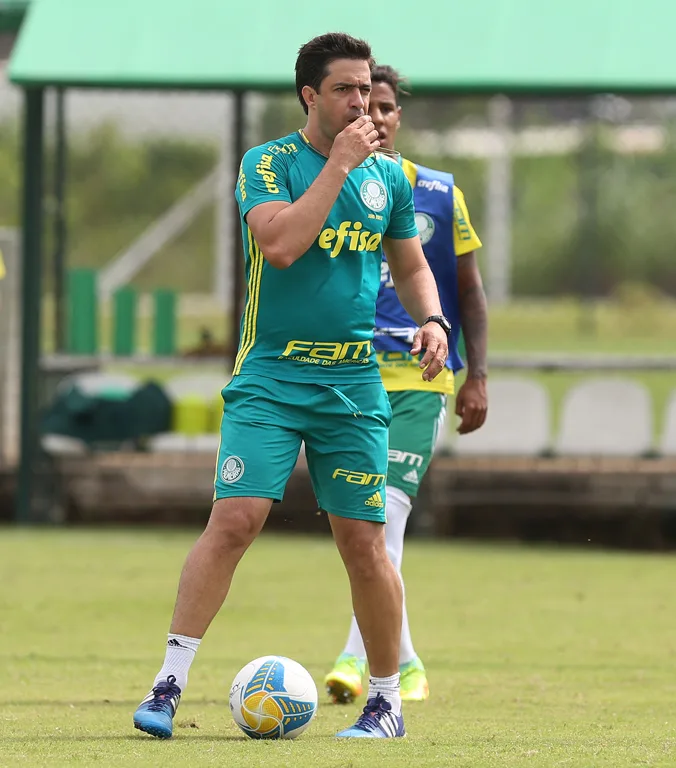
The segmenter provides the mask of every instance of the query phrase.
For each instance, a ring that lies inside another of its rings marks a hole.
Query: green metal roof
[[[444,0],[392,0],[389,4],[350,0],[334,3],[300,0],[293,4],[265,0],[33,0],[11,59],[10,75],[13,82],[25,85],[242,89],[292,89],[293,69],[297,47],[312,37],[327,31],[344,31],[370,40],[378,60],[399,67],[408,77],[416,93],[435,91],[493,92],[664,92],[676,90],[676,58],[672,36],[676,25],[675,0],[641,0],[637,11],[637,0],[472,0],[463,3]]]

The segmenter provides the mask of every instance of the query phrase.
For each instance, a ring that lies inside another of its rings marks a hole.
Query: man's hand
[[[379,146],[378,133],[369,115],[363,115],[350,124],[340,133],[335,138],[329,156],[331,161],[335,162],[347,173],[357,167]]]
[[[448,354],[448,337],[442,327],[436,322],[430,322],[420,327],[414,338],[412,347],[410,351],[412,355],[417,356],[424,348],[426,351],[419,365],[423,371],[422,378],[426,381],[431,381],[443,370]]]
[[[457,430],[459,434],[468,434],[478,429],[484,424],[487,413],[487,404],[486,381],[482,378],[468,378],[461,387],[456,396],[456,404],[455,413],[462,418]]]

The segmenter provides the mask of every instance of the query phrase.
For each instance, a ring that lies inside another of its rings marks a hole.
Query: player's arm
[[[461,322],[467,355],[467,379],[485,381],[487,377],[487,334],[488,322],[486,298],[475,252],[473,251],[457,257],[458,296]]]
[[[485,421],[487,413],[487,394],[486,390],[487,368],[487,333],[488,323],[486,298],[474,248],[480,247],[481,243],[473,229],[462,192],[456,187],[454,202],[454,243],[457,256],[457,273],[459,309],[467,356],[467,374],[466,379],[456,396],[456,414],[462,418],[457,431],[464,434],[474,431],[482,426]]]
[[[265,258],[276,268],[284,269],[290,266],[309,249],[321,231],[350,171],[359,166],[379,144],[376,131],[368,116],[363,116],[345,128],[335,139],[328,159],[323,169],[304,194],[293,202],[279,200],[265,201],[250,210],[246,216],[247,223]]]
[[[423,349],[427,350],[419,366],[424,370],[423,379],[428,381],[434,379],[443,368],[448,354],[448,337],[440,325],[434,322],[424,325],[425,319],[430,316],[443,314],[435,279],[422,250],[418,234],[413,237],[404,239],[394,238],[385,238],[383,242],[384,249],[397,295],[406,310],[420,327],[410,352],[417,356]]]

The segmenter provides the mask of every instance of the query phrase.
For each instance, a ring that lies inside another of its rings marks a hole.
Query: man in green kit
[[[148,695],[134,714],[134,727],[163,739],[172,736],[173,717],[188,680],[188,671],[202,638],[225,599],[236,565],[262,528],[274,500],[280,500],[304,440],[309,471],[320,508],[326,511],[350,581],[354,612],[363,637],[371,674],[367,705],[355,724],[337,735],[343,737],[387,738],[405,736],[399,691],[399,644],[402,616],[402,592],[399,578],[387,555],[384,531],[385,486],[391,409],[379,374],[372,341],[384,246],[397,295],[419,326],[410,353],[424,352],[420,365],[422,379],[431,380],[443,370],[448,351],[448,335],[434,278],[423,253],[415,221],[411,186],[400,166],[378,155],[378,133],[367,114],[373,61],[369,44],[339,32],[319,36],[301,47],[296,64],[296,90],[308,120],[304,129],[246,152],[236,186],[245,249],[247,293],[232,381],[223,390],[224,407],[213,506],[208,526],[188,556],[182,572],[164,662]]]

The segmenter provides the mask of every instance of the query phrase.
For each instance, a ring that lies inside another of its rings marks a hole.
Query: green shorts
[[[446,413],[446,395],[434,392],[414,391],[396,391],[388,393],[392,408],[393,416],[389,432],[389,459],[387,484],[402,490],[411,497],[417,496],[420,483],[429,465],[440,431],[444,424]]]
[[[248,374],[235,376],[223,390],[224,410],[221,425],[221,437],[216,470],[214,499],[233,497],[257,497],[281,500],[288,480],[294,469],[303,440],[312,485],[320,508],[334,515],[385,523],[385,484],[388,460],[388,428],[392,414],[388,397],[380,381],[333,386],[282,381],[262,376]]]

